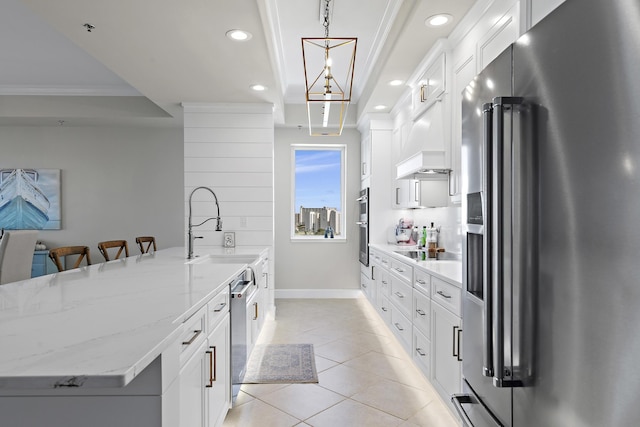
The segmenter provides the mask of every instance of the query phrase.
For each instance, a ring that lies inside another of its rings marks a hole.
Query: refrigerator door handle
[[[492,151],[493,173],[491,210],[493,218],[491,225],[492,230],[490,234],[493,246],[493,250],[491,262],[492,270],[492,288],[491,292],[493,316],[493,366],[494,370],[493,385],[498,388],[520,386],[519,381],[514,380],[513,373],[505,369],[504,356],[505,352],[504,343],[504,284],[503,275],[504,269],[503,261],[504,257],[503,210],[503,195],[504,136],[504,112],[514,105],[521,104],[524,99],[520,97],[495,97],[493,101],[495,131],[493,136]]]
[[[483,376],[488,377],[493,377],[493,363],[492,332],[493,328],[492,317],[491,274],[490,266],[491,254],[491,209],[490,204],[492,199],[491,192],[492,173],[491,160],[492,154],[490,150],[493,132],[492,126],[493,118],[493,103],[486,103],[482,105],[483,115],[483,147],[485,147],[483,155],[483,170],[484,174],[483,181],[483,192],[484,198],[481,200],[483,212],[483,224],[485,232],[482,251],[483,251],[483,275],[482,284],[484,300],[483,311]]]

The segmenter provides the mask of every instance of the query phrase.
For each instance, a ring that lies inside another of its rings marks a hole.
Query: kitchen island
[[[228,353],[229,329],[229,284],[246,270],[245,263],[214,263],[185,260],[185,248],[172,248],[0,286],[0,426],[58,425],[131,426],[178,426],[184,418],[181,412],[181,378],[185,364],[203,347],[220,328],[224,353]],[[212,380],[216,373],[208,371],[208,362],[213,368],[215,349],[203,352],[200,363]],[[226,396],[226,384],[221,391]],[[201,408],[206,413],[206,405]]]

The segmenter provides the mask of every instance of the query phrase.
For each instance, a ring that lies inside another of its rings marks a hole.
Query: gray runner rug
[[[243,383],[248,384],[293,383],[317,383],[318,379],[313,348],[313,344],[267,344],[265,345],[256,345],[252,351],[248,363]]]

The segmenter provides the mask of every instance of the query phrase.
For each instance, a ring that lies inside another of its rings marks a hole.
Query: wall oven
[[[368,266],[369,264],[369,246],[368,248],[369,240],[369,188],[366,188],[360,191],[360,196],[357,200],[359,204],[359,219],[357,223],[359,227],[359,260],[363,265]]]

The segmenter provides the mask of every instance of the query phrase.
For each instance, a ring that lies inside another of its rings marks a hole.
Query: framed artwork
[[[9,230],[32,229],[61,229],[60,191],[60,169],[15,169],[1,168],[0,173],[0,227]]]

